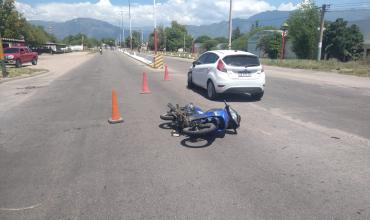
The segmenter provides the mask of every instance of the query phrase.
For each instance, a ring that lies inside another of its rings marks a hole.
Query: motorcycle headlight
[[[236,122],[238,122],[238,114],[235,110],[230,107],[230,112],[232,119]]]

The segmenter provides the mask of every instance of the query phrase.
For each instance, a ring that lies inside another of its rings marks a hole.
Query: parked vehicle
[[[8,64],[12,64],[19,68],[21,67],[23,63],[27,63],[31,61],[32,65],[37,65],[38,58],[38,54],[36,52],[32,52],[28,47],[12,47],[10,48],[6,48],[4,51],[5,62]]]
[[[172,121],[172,126],[177,132],[193,137],[200,137],[215,134],[225,134],[227,129],[233,129],[235,133],[237,133],[236,129],[239,128],[241,120],[241,116],[225,102],[225,108],[215,109],[211,109],[207,111],[203,111],[200,107],[189,104],[184,107],[175,106],[170,103],[167,106],[171,109],[166,113],[161,115],[160,118],[163,120],[167,120]]]
[[[202,54],[193,64],[188,73],[188,87],[192,87],[195,85],[207,89],[207,97],[212,100],[222,93],[248,93],[255,99],[259,100],[264,96],[265,78],[265,73],[263,67],[260,63],[259,58],[254,54],[242,51],[226,50],[217,50],[213,51],[209,51]]]

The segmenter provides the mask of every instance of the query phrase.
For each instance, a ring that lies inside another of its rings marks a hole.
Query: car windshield
[[[4,53],[18,53],[19,52],[19,48],[9,48],[5,49]]]
[[[233,56],[228,56],[223,59],[223,60],[227,65],[234,66],[247,66],[245,67],[254,66],[259,66],[260,64],[258,57],[254,56],[246,55],[231,55]]]

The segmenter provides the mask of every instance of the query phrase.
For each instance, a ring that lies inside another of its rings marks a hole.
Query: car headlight
[[[7,58],[5,59],[14,59],[14,55],[9,55],[5,57]]]

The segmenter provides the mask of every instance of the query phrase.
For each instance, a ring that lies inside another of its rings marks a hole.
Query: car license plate
[[[251,73],[244,72],[240,72],[238,73],[239,77],[251,77]]]

